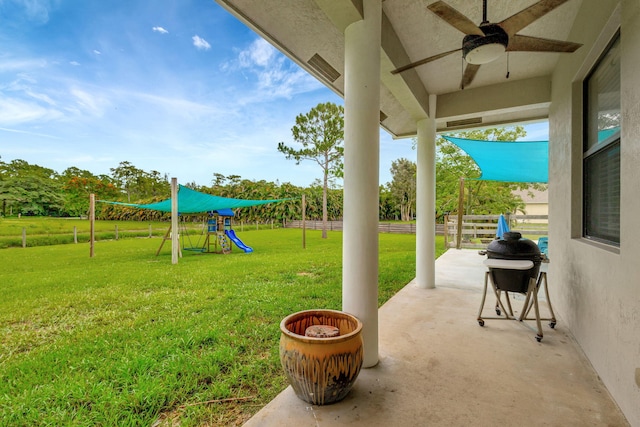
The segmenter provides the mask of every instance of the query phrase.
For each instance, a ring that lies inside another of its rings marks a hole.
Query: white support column
[[[356,316],[363,322],[364,360],[363,367],[372,367],[378,363],[378,222],[379,200],[379,134],[381,17],[382,11],[381,0],[367,0],[363,2],[364,19],[350,25],[345,31],[345,139],[344,162],[344,214],[343,249],[343,310]]]
[[[435,288],[435,191],[436,187],[435,170],[435,152],[436,126],[435,121],[436,95],[430,95],[429,102],[429,118],[417,122],[418,135],[417,154],[417,186],[416,213],[417,217],[416,236],[416,280],[418,287],[426,289]]]

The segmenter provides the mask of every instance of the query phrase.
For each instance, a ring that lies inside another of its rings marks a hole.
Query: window
[[[583,91],[584,103],[583,190],[583,237],[619,247],[620,241],[620,130],[621,123],[620,98],[620,41],[618,32],[584,82]]]

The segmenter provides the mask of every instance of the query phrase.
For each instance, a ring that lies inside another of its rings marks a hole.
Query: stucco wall
[[[552,81],[552,103],[550,115],[550,171],[549,185],[550,207],[549,254],[551,259],[549,281],[552,301],[561,318],[560,327],[568,327],[631,424],[640,427],[640,228],[638,222],[640,216],[640,87],[640,1],[584,0],[569,39],[584,42],[584,46],[575,53],[561,58]],[[598,246],[581,238],[581,135],[580,82],[619,25],[621,25],[622,122],[621,141],[621,242],[619,250]]]

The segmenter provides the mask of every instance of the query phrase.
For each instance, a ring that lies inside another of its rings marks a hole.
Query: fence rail
[[[416,223],[379,222],[378,227],[379,233],[410,234],[416,234]],[[343,221],[327,221],[327,230],[332,231],[343,231]],[[318,230],[322,230],[322,221],[310,220],[305,221],[305,226],[307,229]],[[293,220],[286,223],[286,228],[302,228],[302,220]],[[444,234],[444,224],[436,224],[435,227],[436,234],[440,235]]]
[[[444,232],[445,240],[445,247],[450,248],[454,247],[461,248],[481,249],[485,248],[488,243],[496,237],[497,223],[500,215],[463,215],[461,230],[458,230],[458,216],[445,216]],[[524,236],[544,236],[548,234],[548,215],[505,215],[510,230],[519,232]]]

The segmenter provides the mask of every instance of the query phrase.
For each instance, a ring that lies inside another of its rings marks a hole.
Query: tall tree
[[[128,161],[121,161],[118,167],[114,168],[110,168],[110,170],[114,179],[125,192],[127,196],[127,202],[131,203],[131,197],[132,189],[135,185],[136,179],[144,172],[137,168]]]
[[[23,160],[17,159],[7,163],[0,162],[0,199],[2,203],[3,214],[6,215],[7,208],[17,213],[36,215],[62,215],[63,199],[60,193],[60,187],[57,181],[58,174],[51,169],[31,164]]]
[[[392,181],[390,185],[391,196],[394,201],[396,206],[400,211],[402,221],[408,221],[412,220],[416,205],[416,164],[405,158],[401,158],[392,162],[391,170],[392,176]]]
[[[344,138],[344,108],[330,102],[319,104],[306,114],[301,114],[296,117],[296,123],[292,129],[293,139],[303,147],[298,149],[285,145],[283,141],[278,143],[278,151],[282,152],[289,159],[295,159],[297,164],[304,160],[310,160],[316,162],[323,170],[323,217],[322,238],[327,238],[327,223],[328,219],[327,198],[330,177],[342,177],[344,150],[343,146]]]
[[[60,176],[58,180],[62,184],[62,188],[64,199],[64,215],[75,216],[87,215],[89,210],[89,195],[93,193],[98,199],[107,200],[111,200],[119,196],[119,189],[113,184],[113,180],[109,177],[105,175],[97,176],[86,170],[82,170],[76,167],[68,167]]]
[[[170,188],[167,175],[162,176],[158,171],[147,172],[136,167],[128,161],[122,161],[117,168],[110,168],[113,178],[124,191],[127,196],[127,202],[131,202],[132,196],[139,200],[145,198],[166,194]]]

